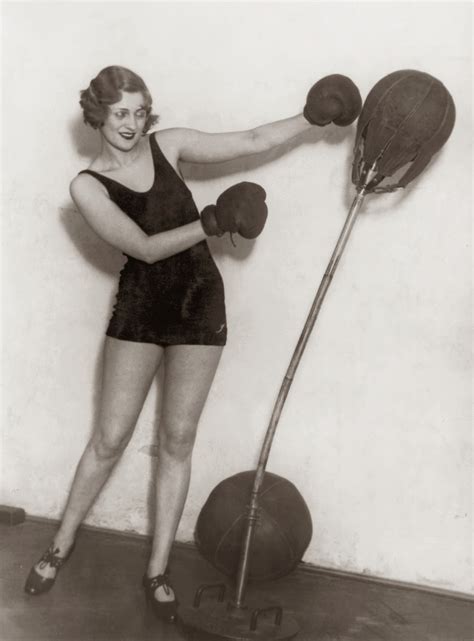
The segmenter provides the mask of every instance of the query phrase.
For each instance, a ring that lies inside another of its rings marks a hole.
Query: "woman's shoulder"
[[[77,175],[73,177],[69,185],[69,191],[73,197],[88,192],[106,191],[104,185],[91,173],[89,173],[89,169],[80,171]]]
[[[193,129],[182,127],[174,127],[155,131],[149,135],[154,136],[159,145],[166,145],[178,147],[182,146],[194,131]]]
[[[181,151],[183,147],[183,138],[185,130],[181,128],[169,128],[168,129],[158,130],[149,135],[153,137],[162,153],[173,166],[175,166],[179,160]]]

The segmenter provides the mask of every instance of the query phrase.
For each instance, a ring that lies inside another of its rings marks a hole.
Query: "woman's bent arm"
[[[82,174],[73,179],[70,186],[70,192],[73,200],[82,215],[96,233],[109,244],[126,254],[149,264],[156,262],[185,250],[206,238],[206,235],[199,220],[174,229],[149,236],[110,199],[106,190],[96,179],[86,174]]]

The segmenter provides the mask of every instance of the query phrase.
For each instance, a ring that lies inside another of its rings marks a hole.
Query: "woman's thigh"
[[[98,426],[100,434],[119,437],[133,430],[163,355],[163,348],[154,344],[125,341],[106,336],[104,348],[103,376]]]
[[[216,372],[223,348],[218,346],[190,345],[176,345],[165,347],[165,368],[162,413],[162,428],[173,431],[178,430],[188,432],[187,436],[192,436],[189,432],[194,433]]]

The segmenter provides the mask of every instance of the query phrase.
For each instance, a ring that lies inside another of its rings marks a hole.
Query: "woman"
[[[117,300],[105,338],[102,394],[98,421],[78,465],[62,520],[49,549],[31,570],[24,589],[30,594],[39,594],[51,589],[59,570],[72,551],[77,530],[128,443],[160,361],[164,358],[164,386],[159,441],[159,463],[156,481],[156,508],[152,550],[142,586],[158,618],[174,621],[177,601],[169,579],[168,559],[189,487],[192,453],[198,422],[226,341],[227,331],[222,280],[205,241],[208,234],[222,235],[219,225],[203,223],[179,170],[179,162],[214,163],[262,152],[284,143],[316,124],[350,124],[360,112],[360,96],[353,82],[342,76],[331,76],[317,83],[309,92],[304,114],[241,132],[210,134],[178,127],[146,135],[158,118],[152,114],[152,98],[143,80],[129,69],[116,66],[104,68],[80,95],[85,122],[98,129],[101,139],[101,151],[88,168],[73,179],[69,191],[80,213],[99,236],[129,257],[120,277]]]

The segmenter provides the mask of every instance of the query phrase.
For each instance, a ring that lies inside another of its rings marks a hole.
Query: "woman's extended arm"
[[[183,128],[174,128],[161,131],[159,137],[172,137],[174,145],[179,151],[179,160],[186,162],[197,162],[204,163],[221,162],[266,151],[290,140],[313,126],[301,114],[289,118],[256,127],[250,130],[224,133],[206,133],[198,130]]]
[[[361,109],[361,97],[356,85],[347,77],[336,73],[321,79],[312,86],[307,96],[303,113],[244,131],[212,134],[190,129],[182,128],[171,129],[160,132],[160,138],[169,138],[176,151],[177,160],[204,163],[221,162],[266,151],[287,142],[299,134],[314,126],[324,126],[332,122],[339,126],[347,126],[357,118]]]
[[[96,233],[109,244],[126,254],[149,264],[153,263],[185,250],[206,238],[200,220],[178,227],[174,229],[149,236],[110,199],[106,190],[95,178],[86,174],[82,174],[73,179],[70,186],[70,192],[73,200],[82,215]]]

